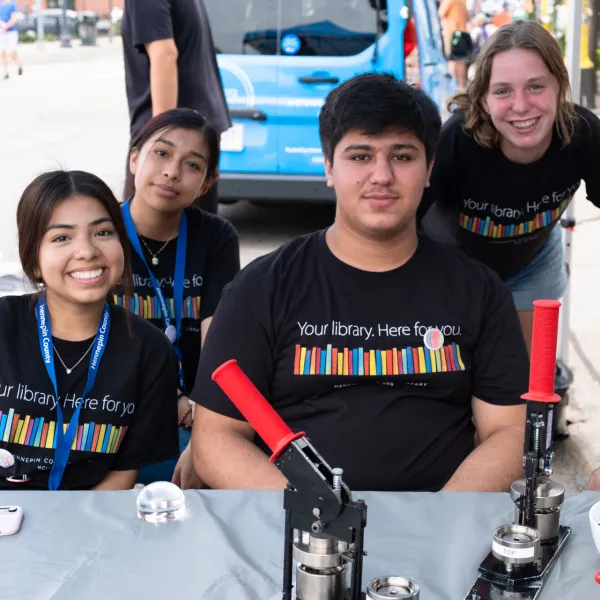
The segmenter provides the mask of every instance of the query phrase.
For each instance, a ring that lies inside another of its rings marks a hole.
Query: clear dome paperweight
[[[142,489],[137,498],[137,505],[138,517],[146,521],[154,523],[161,523],[179,519],[185,514],[185,497],[183,491],[176,485],[170,482],[162,481],[151,483]]]

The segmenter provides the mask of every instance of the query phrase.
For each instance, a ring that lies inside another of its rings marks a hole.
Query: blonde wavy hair
[[[557,130],[564,146],[569,144],[575,131],[577,119],[571,97],[571,91],[568,74],[559,45],[550,33],[540,24],[534,21],[516,21],[503,26],[493,33],[483,46],[476,60],[474,77],[468,86],[466,92],[458,93],[448,101],[448,110],[452,113],[465,110],[464,128],[472,131],[477,144],[488,149],[499,146],[501,137],[489,118],[483,104],[483,100],[488,91],[494,57],[500,53],[514,48],[530,50],[537,53],[558,83],[558,103],[556,119]]]

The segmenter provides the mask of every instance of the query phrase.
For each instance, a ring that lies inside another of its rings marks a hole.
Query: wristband
[[[178,400],[187,395],[183,392],[179,392],[179,393],[177,397]]]

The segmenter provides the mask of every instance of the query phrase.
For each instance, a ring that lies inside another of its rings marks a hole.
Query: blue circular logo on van
[[[286,34],[281,41],[281,48],[284,53],[289,55],[293,55],[298,53],[301,47],[301,41],[298,35],[294,34]]]

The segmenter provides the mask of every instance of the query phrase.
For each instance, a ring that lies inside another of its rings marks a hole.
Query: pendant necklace
[[[159,262],[158,256],[174,238],[167,240],[159,250],[155,253],[152,252],[144,240],[142,236],[139,236],[139,238],[151,256],[152,256],[151,261],[154,266],[158,266]]]
[[[88,354],[94,345],[95,339],[94,339],[87,350],[79,360],[70,368],[67,367],[57,350],[55,345],[53,344],[54,350],[61,363],[65,369],[67,374],[71,374],[71,373],[84,359]]]

